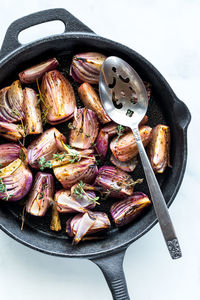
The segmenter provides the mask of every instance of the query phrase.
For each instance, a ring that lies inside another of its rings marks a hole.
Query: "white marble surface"
[[[169,256],[158,226],[156,226],[142,238],[130,246],[125,257],[124,267],[131,299],[140,300],[173,300],[177,299],[186,300],[191,299],[196,300],[200,299],[199,283],[200,279],[200,238],[199,231],[200,225],[199,172],[200,168],[199,157],[199,132],[200,98],[199,94],[200,72],[200,37],[199,33],[200,23],[200,0],[179,0],[159,1],[154,0],[130,1],[126,0],[122,1],[102,1],[82,0],[71,1],[51,0],[17,1],[8,0],[1,1],[0,20],[0,43],[9,24],[16,19],[27,14],[47,8],[64,7],[99,34],[127,45],[140,53],[155,65],[168,81],[179,98],[187,104],[192,114],[192,121],[189,127],[188,134],[189,151],[187,168],[182,186],[170,210],[181,245],[184,258],[173,262]],[[62,259],[41,254],[23,246],[0,232],[0,297],[5,300],[44,299],[52,300],[57,299],[112,299],[102,274],[96,266],[90,262],[83,260]],[[33,39],[40,35],[46,29],[42,28],[36,35],[33,31],[27,35]]]

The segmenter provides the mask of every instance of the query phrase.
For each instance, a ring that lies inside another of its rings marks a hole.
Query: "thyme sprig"
[[[44,170],[46,168],[52,168],[52,163],[50,161],[46,161],[44,157],[45,156],[41,156],[38,163],[39,163],[41,171],[42,170]]]
[[[84,197],[85,195],[87,198],[87,199],[96,204],[100,205],[99,201],[98,203],[99,197],[95,197],[93,198],[88,195],[85,191],[84,189],[85,185],[85,182],[84,184],[81,180],[78,185],[77,183],[77,185],[73,192],[77,197],[77,198],[81,198],[80,199]]]
[[[6,196],[1,199],[4,200],[8,201],[13,195],[14,194],[10,194],[9,196],[6,185],[4,184],[2,179],[0,176],[0,193],[6,193]]]
[[[118,141],[120,137],[124,134],[125,128],[123,125],[118,125],[117,128],[117,134],[116,143]]]

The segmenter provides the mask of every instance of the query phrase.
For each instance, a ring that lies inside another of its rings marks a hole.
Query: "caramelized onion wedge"
[[[19,80],[17,80],[13,82],[8,90],[7,97],[9,106],[10,106],[14,115],[17,120],[23,120],[25,115],[24,114],[24,105],[23,107],[24,101],[23,92],[21,84]]]
[[[87,149],[91,147],[94,143],[98,134],[99,124],[95,113],[91,110],[86,108],[82,108],[82,109],[75,110],[73,124],[72,123],[72,128],[70,130],[69,142],[72,147],[80,149]]]
[[[159,124],[154,128],[153,129],[151,142],[150,142],[148,147],[148,151],[150,162],[155,173],[163,173],[165,170],[167,166],[171,167],[170,162],[170,130],[169,126]]]
[[[48,109],[47,119],[49,123],[53,125],[58,124],[64,122],[72,117],[76,106],[76,102],[74,92],[72,87],[68,80],[57,70],[52,71],[48,72],[43,76],[41,87],[41,92],[44,98],[44,102],[42,104],[42,109],[46,111]]]
[[[103,63],[106,58],[104,55],[96,52],[89,52],[87,53],[83,53],[77,54],[73,57],[72,62],[70,69],[70,74],[73,78],[76,81],[80,83],[85,82],[87,82],[91,84],[98,84],[99,80],[100,69],[101,69]]]
[[[5,122],[0,122],[0,136],[1,136],[9,140],[13,141],[17,141],[24,137],[25,135],[25,133],[23,127],[21,125],[13,124]]]
[[[110,197],[122,198],[127,196],[131,196],[133,194],[134,186],[139,181],[133,181],[132,177],[130,175],[123,171],[113,166],[104,166],[99,169],[95,182],[95,186],[99,186],[103,188],[104,190],[109,192]]]
[[[28,168],[22,161],[22,160],[18,158],[7,166],[1,169],[0,170],[1,190],[2,190],[0,194],[0,199],[8,201],[17,201],[23,198],[29,191],[31,187],[32,183],[32,174],[30,170]]]
[[[116,226],[122,226],[127,224],[134,220],[143,210],[151,204],[151,202],[147,195],[141,192],[134,192],[132,196],[125,199],[121,201],[117,202],[114,203],[111,208],[110,211],[111,214]]]
[[[73,193],[74,188],[76,188],[76,185],[75,185],[70,189],[72,190],[63,190],[65,189],[56,192],[55,197],[55,201],[57,206],[57,210],[61,213],[66,213],[81,212],[85,212],[87,208],[88,209],[91,209],[95,207],[95,202],[92,202],[89,198],[84,195],[81,197],[76,197]],[[88,196],[92,198],[95,198],[95,193],[91,191],[87,191]]]
[[[26,132],[28,135],[33,134],[39,134],[43,132],[42,122],[41,115],[40,107],[38,105],[38,100],[36,92],[32,89],[30,88],[26,88],[23,90],[24,100],[25,120]]]
[[[114,137],[110,144],[110,148],[114,156],[120,161],[125,161],[129,160],[133,158],[138,154],[138,150],[136,142],[132,132],[129,132],[121,136],[118,140]],[[140,127],[139,131],[144,147],[146,147],[150,141],[152,136],[152,128],[146,125]]]
[[[61,223],[58,210],[57,211],[57,207],[55,203],[53,203],[52,208],[52,216],[50,228],[52,231],[56,231],[57,232],[61,230],[62,229],[61,224]]]
[[[8,143],[6,144],[1,144],[0,147],[0,168],[2,168],[8,165],[12,162],[18,158],[20,158],[23,153],[23,151],[27,151],[20,146],[20,145],[13,143]]]
[[[35,177],[35,180],[30,193],[28,197],[28,200],[26,204],[26,211],[31,214],[35,216],[44,216],[50,205],[53,200],[54,188],[54,180],[52,175],[51,174],[38,172]]]
[[[47,72],[55,69],[59,64],[56,58],[52,58],[48,60],[34,66],[23,71],[18,74],[19,78],[22,83],[27,84],[33,83],[37,80],[35,79],[39,79]]]
[[[64,135],[59,132],[56,128],[52,128],[47,130],[33,141],[29,146],[28,149],[28,160],[31,167],[36,168],[40,168],[39,161],[43,156],[46,161],[52,160],[51,159],[53,158],[53,154],[57,153],[59,149],[58,140],[62,140],[66,143],[66,139]]]
[[[90,109],[95,112],[100,122],[103,124],[110,122],[111,120],[105,111],[101,103],[100,99],[98,95],[95,91],[93,87],[88,83],[83,83],[78,89],[79,96],[84,106]]]
[[[84,214],[79,214],[77,215],[73,218],[69,219],[66,224],[66,231],[70,237],[74,237],[74,244],[78,243],[82,240],[85,235],[88,235],[93,234],[99,231],[107,229],[111,227],[110,221],[106,213],[100,212],[93,212],[89,211],[91,212],[87,212]]]
[[[71,187],[75,184],[81,181],[81,180],[86,183],[92,183],[94,180],[98,171],[97,167],[98,166],[94,165],[95,161],[95,158],[92,154],[89,158],[83,159],[79,162],[72,163],[57,167],[53,168],[54,174],[57,179],[62,185],[63,187],[67,189]]]

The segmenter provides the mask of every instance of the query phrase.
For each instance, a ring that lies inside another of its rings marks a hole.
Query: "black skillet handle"
[[[190,112],[188,108],[185,104],[185,103],[181,101],[181,100],[176,97],[175,99],[174,106],[174,110],[175,120],[180,127],[184,130],[186,131],[189,124],[191,120],[191,116]]]
[[[80,21],[67,11],[61,8],[56,9],[51,9],[42,11],[28,15],[17,20],[12,23],[8,28],[1,48],[0,57],[4,56],[16,49],[22,46],[19,42],[18,37],[20,32],[32,26],[51,21],[58,20],[62,21],[65,26],[65,33],[70,32],[80,32],[95,33]]]
[[[125,277],[123,269],[123,262],[126,249],[118,253],[113,254],[109,256],[103,257],[101,258],[91,259],[101,270],[102,271],[107,282],[111,292],[114,300],[130,300],[128,293],[128,291]]]

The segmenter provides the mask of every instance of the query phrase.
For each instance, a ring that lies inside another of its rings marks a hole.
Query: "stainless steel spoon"
[[[173,259],[179,258],[182,256],[179,244],[168,210],[166,203],[146,153],[139,134],[138,125],[146,113],[148,106],[148,99],[145,87],[140,77],[130,65],[120,58],[114,56],[110,56],[105,61],[101,69],[100,75],[99,86],[100,97],[103,105],[110,118],[117,123],[131,128],[136,141],[149,189],[156,214],[164,237],[169,251]],[[137,98],[137,102],[133,96],[135,91]]]

